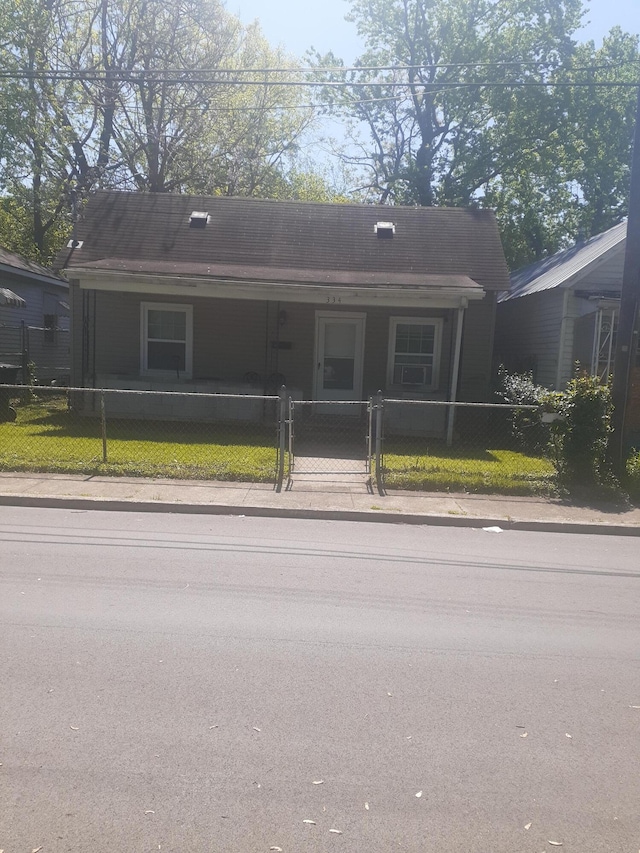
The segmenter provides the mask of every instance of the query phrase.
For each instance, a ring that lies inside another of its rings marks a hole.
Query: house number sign
[[[331,295],[330,295],[326,297],[326,303],[329,304],[341,304],[341,296]]]

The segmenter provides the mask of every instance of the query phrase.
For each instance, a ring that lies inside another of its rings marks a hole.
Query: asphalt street
[[[7,853],[90,851],[198,853],[433,851],[476,853],[539,853],[560,846],[568,853],[636,853],[640,847],[640,556],[636,538],[319,521],[55,510],[2,507],[0,524],[0,849]]]

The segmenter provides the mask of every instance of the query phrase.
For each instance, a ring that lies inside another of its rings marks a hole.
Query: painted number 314
[[[337,296],[327,296],[326,301],[329,304],[340,304],[341,302],[341,297]]]

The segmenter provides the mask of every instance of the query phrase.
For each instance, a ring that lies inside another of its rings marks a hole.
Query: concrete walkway
[[[640,508],[577,505],[546,498],[392,491],[385,496],[369,493],[363,475],[353,477],[317,475],[296,479],[291,488],[277,493],[271,485],[257,484],[74,475],[0,473],[0,505],[42,506],[81,509],[159,511],[216,514],[227,514],[376,521],[391,523],[409,523],[593,533],[640,535]]]

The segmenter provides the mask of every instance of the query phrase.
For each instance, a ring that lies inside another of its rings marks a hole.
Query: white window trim
[[[180,372],[180,378],[191,379],[193,367],[193,306],[188,304],[151,302],[142,302],[140,318],[141,327],[140,338],[140,365],[141,375],[151,376],[161,378],[176,378],[176,371],[151,369],[148,366],[148,310],[183,311],[186,316],[185,369]]]
[[[440,369],[443,318],[421,317],[414,316],[410,317],[391,317],[389,328],[387,375],[388,387],[408,390],[412,387],[414,391],[416,386],[406,386],[393,381],[395,358],[396,335],[397,325],[401,324],[416,325],[434,325],[434,352],[432,376],[433,380],[430,385],[420,387],[419,392],[430,392],[438,390]]]

